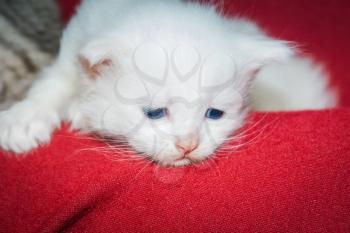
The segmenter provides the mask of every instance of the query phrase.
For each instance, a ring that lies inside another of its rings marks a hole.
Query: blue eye
[[[160,108],[154,109],[144,108],[143,110],[145,115],[150,119],[154,120],[163,118],[163,117],[167,115],[167,109],[165,108]]]
[[[222,117],[224,114],[224,112],[220,110],[212,108],[209,108],[206,113],[205,116],[205,117],[210,119],[217,120],[221,118],[222,118]]]

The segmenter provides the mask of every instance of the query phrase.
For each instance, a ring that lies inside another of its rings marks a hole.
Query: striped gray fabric
[[[58,50],[62,27],[59,17],[58,9],[54,0],[0,0],[0,111],[11,105],[13,102],[21,99],[37,76],[40,69],[51,62],[52,58]]]

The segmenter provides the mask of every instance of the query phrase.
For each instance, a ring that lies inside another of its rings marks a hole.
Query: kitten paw
[[[0,113],[0,147],[5,150],[14,152],[18,154],[26,152],[37,147],[41,144],[44,144],[49,142],[53,131],[58,125],[60,121],[59,116],[56,111],[50,108],[39,106],[35,103],[22,102],[15,105],[8,110]]]

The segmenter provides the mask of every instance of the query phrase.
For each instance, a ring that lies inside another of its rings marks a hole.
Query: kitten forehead
[[[207,100],[210,96],[217,95],[222,90],[223,84],[226,89],[235,76],[235,64],[232,58],[224,51],[217,50],[216,53],[209,53],[208,50],[198,48],[188,43],[183,43],[179,46],[171,46],[163,47],[155,42],[146,42],[138,46],[132,53],[132,50],[119,59],[119,66],[114,68],[113,74],[117,85],[115,89],[121,97],[128,99],[134,96],[138,99],[143,98],[149,106],[164,106],[167,102],[182,99],[189,103],[196,103]]]
[[[201,48],[188,43],[184,43],[176,45],[161,46],[161,44],[156,42],[145,42],[136,47],[133,53],[132,60],[133,68],[142,76],[151,80],[148,80],[155,83],[163,83],[166,76],[171,75],[175,76],[180,81],[186,81],[192,78],[198,78],[198,75],[204,75],[200,78],[209,79],[218,75],[220,76],[220,81],[224,80],[226,81],[236,69],[234,58],[225,50],[219,47],[211,51],[206,48]],[[219,72],[221,73],[214,74],[214,72]]]

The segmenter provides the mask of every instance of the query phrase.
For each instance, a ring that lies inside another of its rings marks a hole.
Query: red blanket
[[[313,1],[235,0],[224,3],[227,14],[239,13],[255,19],[270,33],[281,38],[296,41],[303,45],[303,50],[324,64],[331,75],[333,84],[340,91],[342,108],[331,110],[309,112],[254,114],[245,129],[247,137],[238,151],[221,155],[213,162],[182,168],[164,168],[142,161],[128,161],[123,154],[118,155],[99,150],[102,144],[86,137],[62,130],[56,132],[51,144],[32,153],[25,158],[18,160],[5,154],[0,154],[0,232],[183,232],[350,232],[350,94],[347,89],[350,85],[349,69],[350,65],[350,32],[349,28],[350,2],[326,0]],[[66,17],[68,6],[69,0],[61,0]]]

